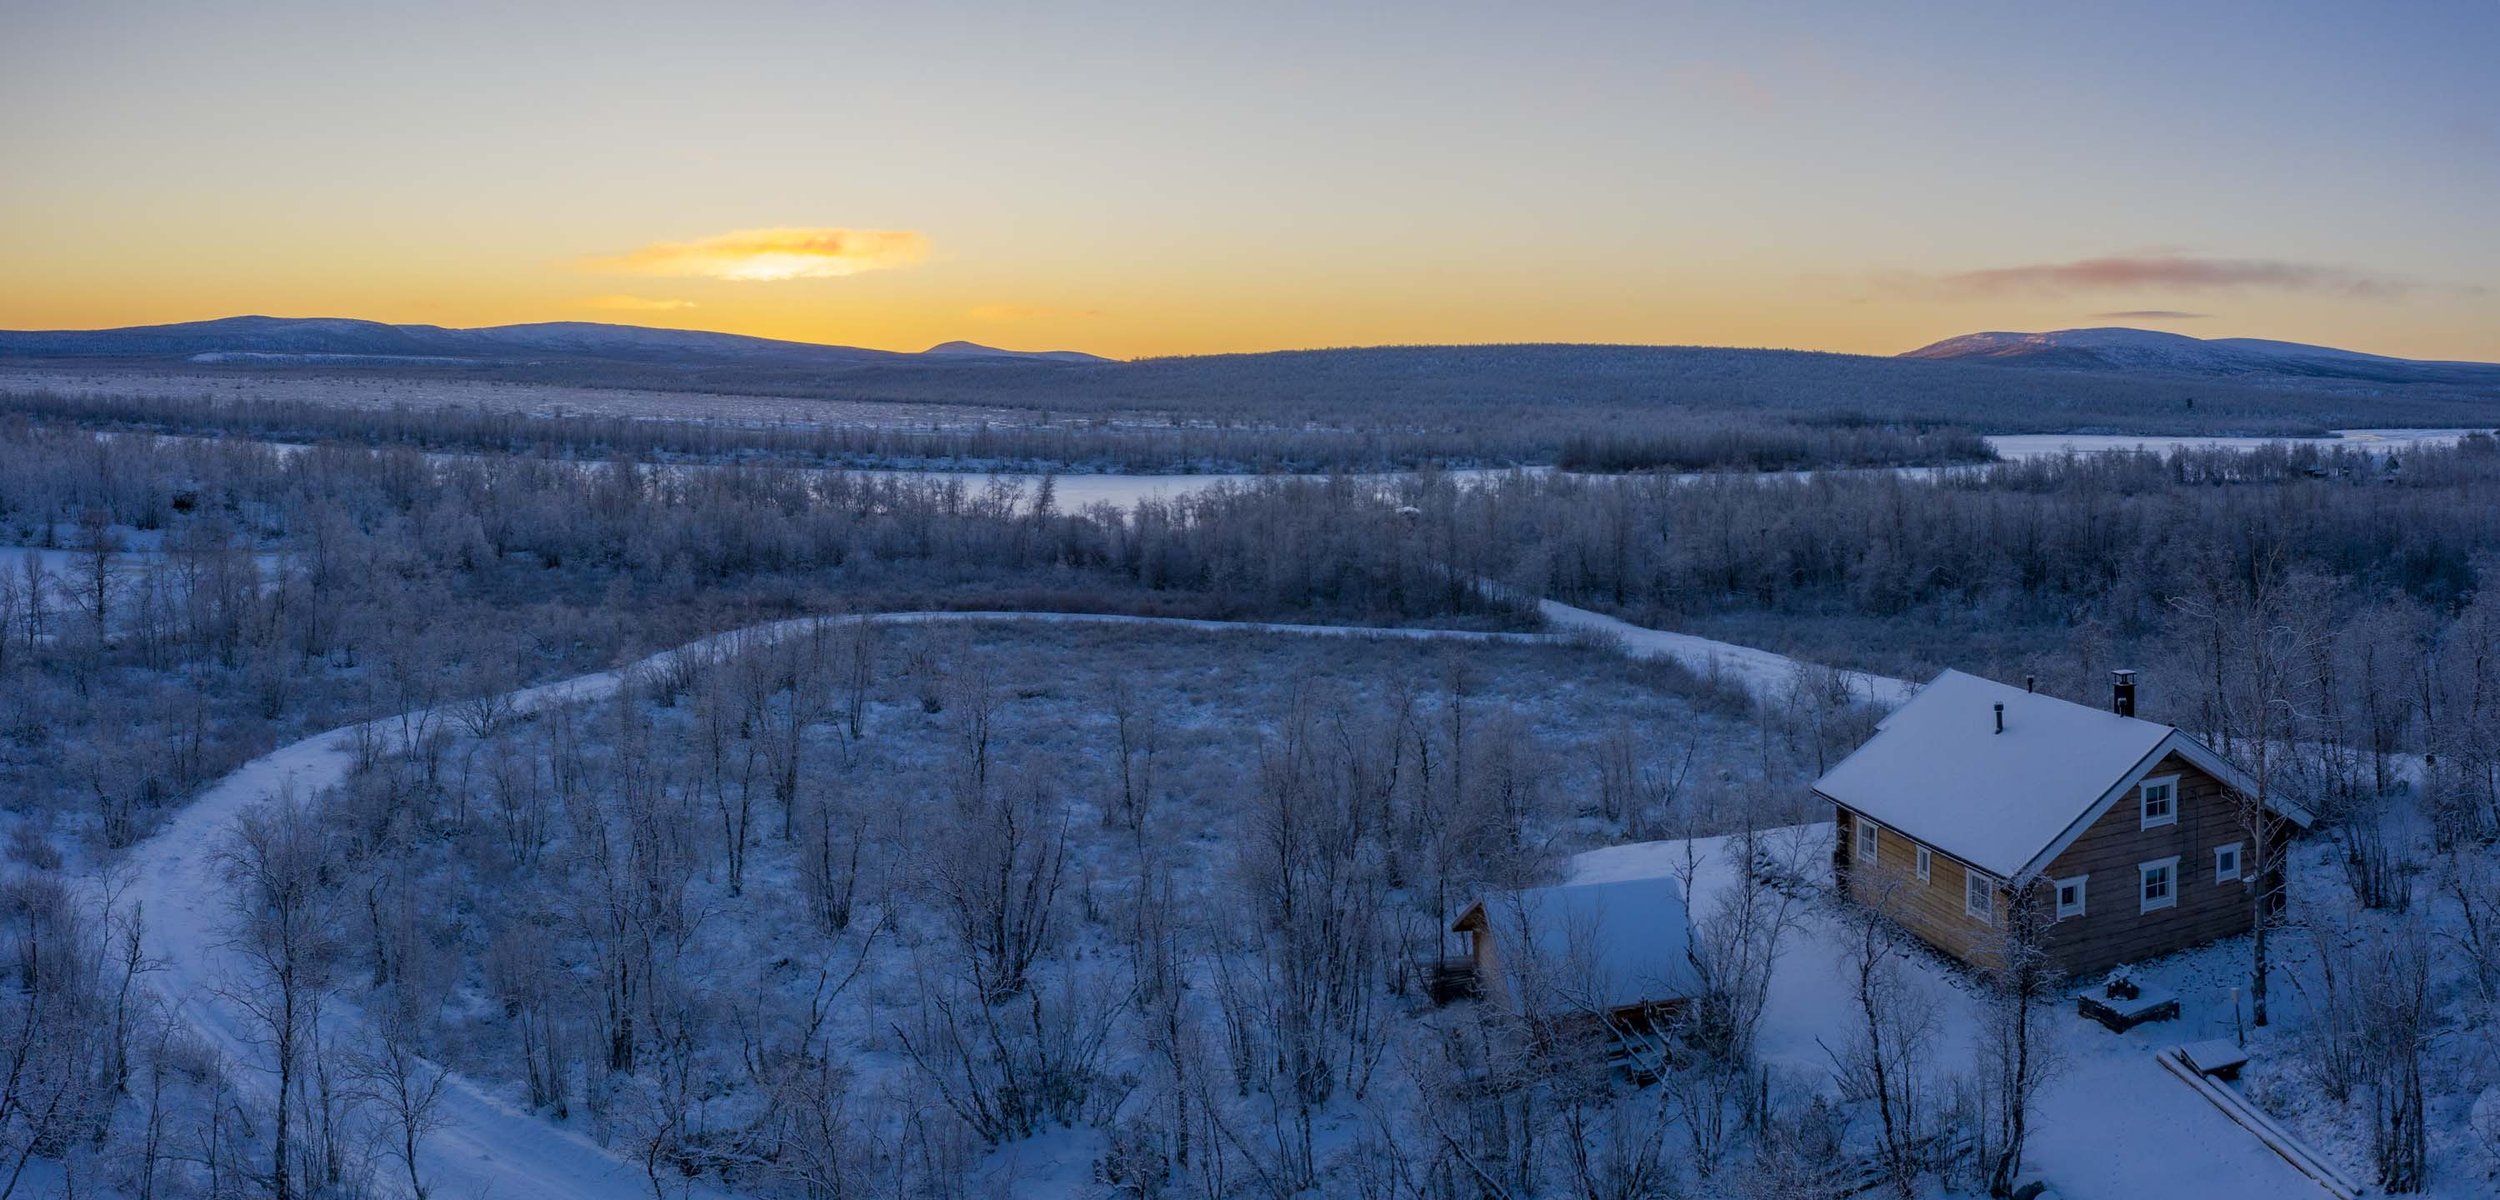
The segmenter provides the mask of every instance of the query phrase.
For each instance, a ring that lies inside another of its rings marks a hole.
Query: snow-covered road
[[[238,1084],[268,1101],[271,1092],[266,1052],[243,1005],[231,993],[243,979],[241,954],[227,939],[229,887],[217,858],[239,816],[248,808],[287,789],[305,796],[343,781],[352,769],[356,726],[298,741],[246,764],[205,791],[124,860],[129,886],[119,900],[145,913],[144,951],[157,968],[143,978],[223,1057],[237,1068]],[[575,1131],[547,1123],[454,1074],[447,1081],[438,1125],[423,1144],[424,1173],[437,1196],[600,1200],[651,1195],[641,1168],[626,1163]],[[607,671],[522,690],[513,696],[522,709],[595,698],[613,691],[624,672]],[[327,1031],[353,1038],[364,1032],[352,1007],[333,1003],[323,1015]],[[391,716],[367,724],[376,735],[388,737],[399,721]],[[670,654],[700,652],[736,634],[692,644]],[[376,1171],[382,1187],[405,1183],[392,1169]],[[785,622],[754,632],[774,635],[795,624]]]
[[[1612,639],[1631,658],[1667,658],[1704,675],[1714,674],[1739,680],[1757,696],[1772,697],[1787,688],[1804,666],[1797,660],[1773,651],[1633,625],[1617,618],[1547,600],[1539,600],[1539,611],[1549,624],[1562,630]],[[1900,706],[1917,688],[1906,680],[1850,671],[1845,675],[1852,693],[1885,710]]]
[[[234,991],[242,958],[226,937],[228,890],[217,856],[242,812],[285,789],[304,797],[342,782],[351,771],[358,727],[352,726],[298,741],[246,764],[203,792],[125,859],[123,904],[144,906],[146,953],[159,967],[145,978],[200,1035],[240,1069],[242,1086],[267,1088],[266,1053]],[[624,1200],[653,1192],[639,1164],[625,1161],[578,1132],[543,1120],[456,1074],[449,1079],[437,1124],[423,1145],[424,1172],[436,1195],[448,1197],[527,1197],[548,1200]],[[1107,615],[1003,612],[914,612],[876,617],[894,623],[1001,621],[1130,625],[1211,632],[1442,640],[1485,643],[1548,644],[1573,636],[1604,635],[1631,657],[1668,657],[1704,673],[1717,670],[1768,696],[1785,687],[1799,668],[1794,661],[1766,651],[1637,627],[1593,613],[1547,601],[1544,615],[1562,632],[1547,634],[1237,622]],[[631,671],[663,668],[676,658],[715,654],[744,642],[788,638],[830,618],[797,618],[715,635],[624,667],[519,690],[512,697],[517,712],[594,700],[610,695]],[[335,1001],[324,1018],[330,1032],[361,1036],[360,1014]],[[1878,677],[1865,680],[1870,697],[1889,706],[1906,695],[1908,684]],[[387,742],[402,725],[394,715],[363,727]],[[380,1171],[383,1186],[396,1182],[393,1172]]]

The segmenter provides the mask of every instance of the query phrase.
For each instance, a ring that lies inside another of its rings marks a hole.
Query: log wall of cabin
[[[1916,876],[1916,853],[1920,843],[1877,821],[1878,852],[1872,865],[1861,861],[1857,852],[1857,828],[1865,818],[1844,806],[1836,806],[1835,825],[1840,841],[1835,858],[1852,899],[1882,913],[1948,955],[1982,966],[1994,962],[2001,935],[1996,924],[1968,915],[1965,904],[1967,879],[1972,867],[1930,846],[1930,872],[1925,882]],[[1995,911],[2002,915],[2008,897],[2000,882],[1982,872],[1992,890]]]
[[[2177,823],[2142,829],[2137,790],[2132,788],[2042,873],[2053,889],[2056,880],[2086,876],[2085,914],[2057,920],[2044,935],[2048,952],[2079,982],[2121,963],[2134,962],[2251,930],[2253,923],[2248,856],[2250,842],[2235,801],[2220,782],[2173,753],[2147,773],[2150,778],[2178,775]],[[2147,912],[2141,911],[2140,863],[2177,856],[2176,906]],[[2235,842],[2242,845],[2241,880],[2216,882],[2214,850]]]

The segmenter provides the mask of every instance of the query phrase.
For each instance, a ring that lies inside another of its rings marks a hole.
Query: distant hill
[[[956,340],[942,343],[922,351],[919,357],[950,357],[1004,359],[1082,363],[1101,363],[1111,361],[1098,356],[1076,351],[1019,351],[1002,349],[968,341]]]
[[[2313,435],[2340,428],[2489,426],[2500,422],[2500,367],[2403,360],[2251,340],[2210,341],[2135,330],[1971,335],[1897,357],[1666,345],[1494,344],[1353,347],[1114,360],[1067,352],[1020,352],[955,341],[908,353],[624,325],[560,323],[464,329],[354,321],[246,318],[119,330],[0,333],[1,388],[112,388],[132,394],[202,396],[204,379],[410,380],[400,399],[444,381],[684,393],[690,415],[726,396],[1012,409],[1070,417],[1185,417],[1175,428],[1249,426],[1358,440],[1392,438],[1409,447],[1434,439],[1477,455],[1490,437],[1537,442],[1541,455],[1576,434],[1620,439],[1629,430],[1700,430],[1769,424],[1813,430],[1893,426],[1954,427],[1984,432]]]
[[[2221,376],[2280,376],[2314,380],[2345,380],[2399,384],[2441,384],[2472,387],[2500,387],[2500,364],[2412,360],[2299,343],[2245,338],[2203,339],[2174,333],[2127,328],[2088,328],[2037,333],[1983,332],[1948,339],[1902,354],[1900,358],[2100,371],[2140,371]]]
[[[246,316],[188,323],[80,331],[0,331],[0,359],[146,359],[241,365],[450,366],[507,366],[545,360],[829,369],[936,362],[1110,362],[1074,351],[1021,352],[953,341],[917,354],[696,331],[582,322],[555,322],[465,329],[426,325],[397,325],[352,319]]]

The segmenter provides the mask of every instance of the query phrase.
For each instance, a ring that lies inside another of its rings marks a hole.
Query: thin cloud
[[[646,312],[670,311],[694,308],[698,306],[693,300],[653,298],[619,294],[586,297],[576,302],[579,307],[613,311]]]
[[[2026,293],[2054,295],[2124,289],[2165,289],[2183,291],[2254,290],[2321,294],[2370,299],[2393,298],[2415,290],[2417,285],[2407,280],[2332,267],[2275,260],[2206,258],[2175,254],[2105,256],[2060,263],[2035,264],[1947,274],[1935,280],[1947,293],[1978,296]]]
[[[977,320],[1007,322],[1062,319],[1091,319],[1103,315],[1102,310],[1007,304],[985,304],[967,310],[967,316]]]
[[[2155,320],[2159,321],[2205,319],[2210,318],[2213,314],[2173,310],[2148,309],[2104,312],[2091,314],[2092,319],[2137,320]]]
[[[730,232],[689,242],[658,242],[620,256],[589,260],[591,269],[659,276],[701,277],[740,282],[762,282],[849,276],[867,271],[904,267],[923,261],[927,252],[927,238],[915,231],[830,228],[770,228]]]

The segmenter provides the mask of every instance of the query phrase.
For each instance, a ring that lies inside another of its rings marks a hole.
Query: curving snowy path
[[[1799,660],[1768,650],[1633,625],[1617,618],[1547,600],[1538,601],[1539,611],[1551,626],[1585,635],[1595,635],[1615,641],[1628,657],[1671,659],[1698,673],[1734,678],[1759,697],[1773,697],[1786,688],[1804,667]],[[1852,690],[1877,707],[1896,708],[1916,691],[1917,685],[1905,680],[1859,672],[1843,673]]]
[[[267,1088],[263,1053],[239,1004],[227,993],[238,976],[239,956],[226,942],[226,890],[215,855],[241,812],[286,788],[305,796],[340,783],[351,771],[358,725],[292,743],[244,765],[209,788],[124,859],[129,883],[120,902],[144,906],[146,954],[159,966],[147,982],[220,1053],[242,1067],[240,1086]],[[436,1196],[614,1200],[653,1194],[643,1170],[575,1131],[543,1120],[453,1074],[441,1102],[440,1120],[423,1145],[424,1171]],[[1610,639],[1629,657],[1668,657],[1700,671],[1721,671],[1766,696],[1787,685],[1799,664],[1768,651],[1642,628],[1576,608],[1545,601],[1545,616],[1565,633],[1545,634],[1240,622],[1086,614],[999,612],[909,612],[873,617],[891,623],[998,621],[1131,625],[1200,631],[1536,644],[1595,634]],[[518,690],[511,695],[518,712],[598,699],[613,693],[627,674],[757,641],[771,641],[843,619],[808,616],[713,635],[621,668]],[[361,1013],[335,1001],[324,1017],[333,1033],[361,1035]],[[1866,678],[1869,697],[1888,706],[1908,693],[1901,680]],[[392,715],[360,727],[385,740],[394,736],[401,718]],[[396,1186],[394,1173],[376,1172],[384,1186]]]

